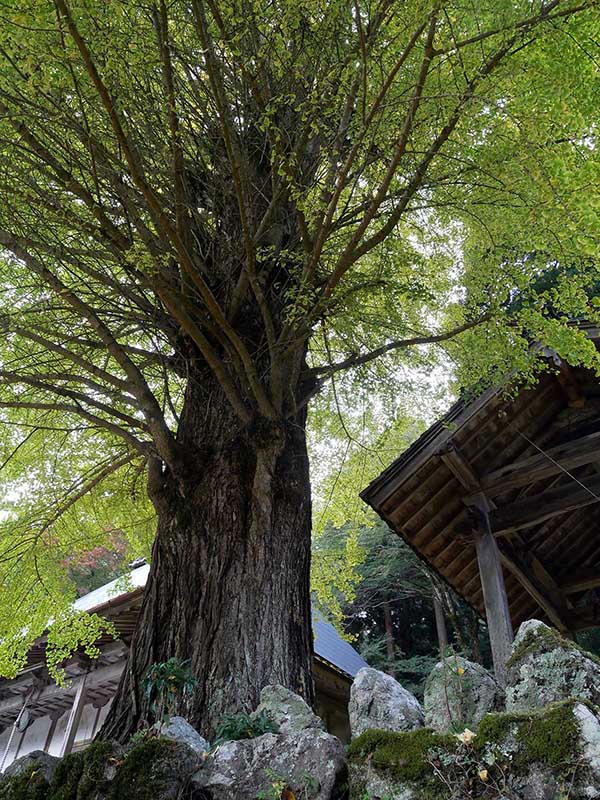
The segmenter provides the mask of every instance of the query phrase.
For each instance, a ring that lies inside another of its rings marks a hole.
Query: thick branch
[[[443,342],[453,338],[460,334],[477,326],[490,319],[490,315],[486,315],[476,320],[465,323],[441,334],[425,334],[407,339],[395,340],[367,353],[351,356],[344,360],[333,364],[317,366],[309,369],[308,373],[324,378],[339,371],[359,366],[374,360],[391,351],[413,346]]]

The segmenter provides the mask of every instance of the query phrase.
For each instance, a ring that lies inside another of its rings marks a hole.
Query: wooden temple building
[[[100,728],[107,714],[124,668],[132,635],[136,624],[150,567],[144,563],[131,571],[126,583],[121,578],[89,593],[74,602],[77,610],[97,613],[112,621],[118,634],[118,639],[106,636],[97,643],[100,651],[99,658],[91,660],[81,652],[75,653],[64,666],[67,677],[66,686],[58,686],[49,678],[46,666],[46,635],[39,638],[29,650],[26,667],[12,680],[0,679],[0,773],[16,759],[35,750],[42,750],[59,757],[88,745]],[[314,653],[313,666],[317,705],[316,710],[330,731],[345,741],[349,740],[350,733],[347,707],[351,683],[358,670],[368,665],[351,645],[317,612],[313,612]]]
[[[515,627],[528,618],[540,618],[570,637],[580,629],[600,625],[600,380],[593,370],[570,367],[551,350],[544,349],[545,366],[534,387],[511,387],[509,381],[458,402],[361,493],[362,498],[392,527],[439,576],[487,620],[496,676],[503,683]],[[586,325],[585,331],[600,350],[600,329]]]

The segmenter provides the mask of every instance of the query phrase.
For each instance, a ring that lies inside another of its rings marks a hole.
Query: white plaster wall
[[[97,709],[91,704],[86,704],[83,709],[80,721],[75,738],[75,746],[80,742],[89,740],[93,738],[94,732],[95,722],[97,714]]]
[[[57,722],[54,733],[48,751],[51,755],[56,756],[60,755],[60,750],[66,729],[70,711],[70,709],[64,712]]]
[[[95,733],[98,731],[104,722],[107,716],[112,703],[112,698],[110,698],[106,704],[100,709],[100,713],[96,727]]]
[[[35,720],[27,729],[21,745],[18,752],[18,758],[35,750],[43,750],[52,720],[48,717],[40,717]]]
[[[16,731],[4,764],[4,769],[15,760],[15,756],[20,757],[35,750],[43,749],[51,724],[50,716],[38,717],[27,729],[24,737]],[[74,748],[76,749],[78,744],[91,740],[97,732],[107,716],[112,700],[111,698],[100,710],[99,716],[92,704],[88,704],[84,707],[75,738]],[[66,710],[58,720],[48,751],[51,755],[58,756],[60,752],[68,721],[70,710]],[[2,759],[12,730],[12,726],[0,732],[0,762]]]

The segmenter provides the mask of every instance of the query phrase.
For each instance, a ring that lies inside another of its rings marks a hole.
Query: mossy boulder
[[[432,754],[440,749],[452,754],[460,744],[455,737],[439,734],[430,729],[423,728],[407,732],[394,732],[382,730],[367,730],[351,743],[348,749],[350,794],[352,800],[363,800],[367,797],[371,800],[432,800],[439,795],[440,785],[431,763]]]
[[[356,676],[350,691],[349,709],[350,724],[353,737],[359,736],[365,731],[371,729],[395,731],[408,731],[423,727],[424,717],[422,706],[416,698],[397,681],[389,675],[373,668],[361,668]]]
[[[525,800],[578,800],[600,797],[600,722],[592,708],[569,699],[532,712],[487,714],[481,721],[477,733],[467,730],[458,735],[442,734],[426,729],[403,733],[369,730],[353,741],[348,750],[350,776],[351,800],[453,800],[457,798],[521,798]]]
[[[459,732],[467,728],[475,728],[486,713],[494,711],[497,707],[501,692],[494,678],[484,667],[459,656],[453,655],[442,660],[435,665],[426,682],[424,696],[425,725],[441,732],[452,731]]]
[[[4,777],[0,784],[0,800],[47,800],[49,791],[49,785],[42,771],[36,769],[36,765],[32,763],[29,768],[16,775]]]
[[[13,761],[6,769],[3,774],[3,778],[15,777],[21,774],[35,770],[36,774],[41,774],[47,781],[51,780],[61,760],[41,750],[35,750]]]
[[[133,748],[129,749],[117,768],[115,776],[111,784],[105,800],[129,800],[133,797],[137,800],[175,800],[181,796],[193,773],[200,765],[201,761],[197,753],[184,743],[172,741],[162,737],[150,736],[135,744]]]
[[[0,784],[0,800],[134,800],[175,800],[181,796],[193,772],[199,765],[199,759],[196,753],[186,745],[154,736],[149,737],[133,744],[125,754],[121,747],[110,742],[95,742],[82,752],[69,755],[59,761],[48,781],[42,760],[36,761],[31,759],[17,774],[6,776]]]
[[[506,691],[506,710],[513,711],[542,708],[550,703],[568,699],[579,699],[600,706],[600,660],[580,648],[576,643],[564,638],[555,630],[536,620],[529,620],[521,625],[514,641],[512,654],[509,661]]]

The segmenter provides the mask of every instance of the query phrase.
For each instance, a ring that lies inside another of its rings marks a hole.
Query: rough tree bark
[[[282,424],[260,419],[248,429],[240,424],[218,384],[206,373],[190,375],[178,436],[187,456],[185,497],[160,465],[155,466],[148,488],[158,516],[158,527],[143,605],[120,686],[100,736],[122,741],[153,718],[140,685],[148,665],[175,657],[191,660],[191,668],[200,681],[189,706],[181,710],[205,736],[211,737],[223,713],[254,709],[263,685],[278,682],[303,695],[310,702],[314,701],[309,589],[311,506],[304,409]]]

